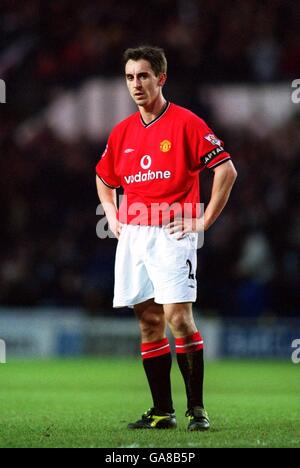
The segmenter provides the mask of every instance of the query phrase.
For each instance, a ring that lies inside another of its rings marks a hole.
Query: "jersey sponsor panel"
[[[199,192],[200,187],[199,172],[206,168],[213,168],[231,158],[225,150],[222,141],[218,139],[204,121],[190,111],[171,103],[164,112],[150,125],[145,125],[137,112],[116,126],[110,135],[106,149],[96,168],[98,176],[112,188],[122,186],[131,203],[143,203],[149,211],[153,203],[164,202],[170,205],[176,201],[183,207],[186,202],[195,206],[200,203]],[[127,209],[127,222],[135,221],[129,215],[130,205],[125,207],[121,204],[119,212],[123,218]],[[144,224],[156,224],[150,219]],[[195,207],[191,216],[197,216]]]
[[[124,176],[124,177],[126,184],[138,183],[141,182],[157,180],[162,179],[168,179],[172,176],[170,171],[151,171],[150,169],[146,172],[142,173],[140,170],[137,174],[133,175]]]

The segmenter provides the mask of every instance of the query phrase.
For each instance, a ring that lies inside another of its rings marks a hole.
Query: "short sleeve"
[[[104,151],[99,161],[96,166],[96,172],[98,176],[107,187],[114,189],[120,187],[121,183],[120,184],[120,179],[116,173],[116,168],[113,145],[110,137]]]
[[[192,144],[192,160],[193,170],[197,169],[201,171],[206,168],[213,169],[219,165],[222,164],[231,159],[230,155],[224,148],[224,142],[217,137],[204,121],[196,116],[195,115],[189,125],[190,136],[190,140]]]

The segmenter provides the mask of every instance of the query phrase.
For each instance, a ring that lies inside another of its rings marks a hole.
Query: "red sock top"
[[[168,341],[167,337],[160,340],[153,342],[147,342],[141,343],[141,354],[143,359],[151,358],[160,356],[165,354],[170,353],[170,346]]]
[[[188,353],[196,351],[203,349],[204,345],[203,343],[203,339],[199,331],[198,331],[193,334],[185,337],[177,338],[175,339],[176,349],[176,353]]]

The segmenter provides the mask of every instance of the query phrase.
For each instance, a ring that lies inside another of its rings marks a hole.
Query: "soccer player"
[[[171,391],[170,373],[171,369],[171,353],[166,331],[168,325],[175,340],[177,361],[185,383],[187,402],[188,431],[203,431],[209,429],[210,423],[203,401],[203,382],[204,374],[203,351],[203,339],[194,322],[192,304],[196,299],[196,265],[197,236],[202,229],[207,230],[217,219],[227,202],[237,174],[230,157],[219,140],[203,120],[188,110],[166,100],[162,92],[167,76],[167,61],[163,50],[156,47],[143,46],[127,49],[124,54],[125,78],[130,94],[139,110],[117,125],[112,131],[106,148],[96,168],[96,180],[99,197],[103,205],[110,228],[118,240],[115,265],[114,307],[133,307],[139,322],[141,337],[141,354],[153,401],[153,407],[142,415],[141,419],[127,425],[131,429],[176,428],[176,420]],[[214,174],[210,200],[202,217],[199,208],[199,172],[206,168],[210,169]],[[121,206],[117,208],[116,189],[121,186],[125,190]]]

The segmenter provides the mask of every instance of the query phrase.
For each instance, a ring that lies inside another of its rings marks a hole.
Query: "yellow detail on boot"
[[[169,419],[169,417],[167,416],[158,416],[152,415],[152,421],[150,425],[152,426],[150,427],[156,427],[157,424],[161,421],[165,419]]]

